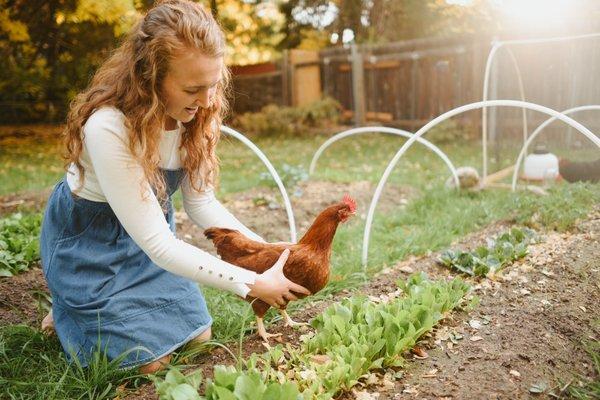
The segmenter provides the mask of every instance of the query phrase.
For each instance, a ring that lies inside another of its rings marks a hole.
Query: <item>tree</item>
[[[278,53],[277,44],[284,38],[283,28],[285,20],[279,11],[275,0],[256,0],[252,1],[246,0],[215,0],[214,7],[217,11],[217,18],[226,33],[227,44],[229,49],[227,57],[228,63],[238,65],[257,63],[268,61],[277,57]]]
[[[40,120],[52,121],[63,117],[71,97],[86,85],[94,70],[136,19],[139,14],[132,1],[94,0],[40,0],[14,1],[0,0],[0,89],[0,121],[9,122]]]

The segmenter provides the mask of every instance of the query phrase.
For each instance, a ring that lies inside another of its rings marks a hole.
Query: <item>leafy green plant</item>
[[[163,379],[156,376],[149,376],[155,385],[157,393],[161,400],[228,400],[232,399],[247,400],[297,400],[299,396],[297,385],[289,382],[281,384],[273,381],[266,382],[260,371],[254,367],[242,370],[233,366],[217,365],[214,370],[214,378],[206,380],[205,384],[206,388],[205,395],[201,397],[198,392],[202,379],[202,375],[200,369],[186,376],[179,369],[172,367]]]
[[[505,232],[499,236],[487,246],[481,246],[470,252],[447,250],[441,254],[438,262],[443,265],[450,268],[472,276],[484,276],[498,272],[513,262],[524,257],[528,254],[527,247],[534,237],[534,231],[526,228],[524,229],[512,228],[509,232]]]
[[[249,400],[269,400],[273,399],[288,400],[297,400],[299,397],[299,392],[296,384],[291,382],[280,383],[276,381],[266,381],[260,371],[252,365],[248,370],[242,371],[232,366],[227,367],[223,366],[216,366],[214,370],[214,380],[207,380],[205,398],[208,400],[228,400],[232,399]]]
[[[355,296],[329,307],[310,323],[315,329],[315,333],[304,337],[302,346],[296,351],[288,346],[286,353],[277,348],[271,353],[264,356],[263,365],[276,365],[276,368],[265,368],[270,379],[282,381],[290,378],[297,382],[305,398],[330,399],[342,391],[347,391],[357,384],[362,376],[371,369],[403,365],[402,354],[414,346],[417,340],[443,318],[446,313],[458,305],[469,290],[469,286],[457,278],[451,281],[430,281],[425,274],[415,274],[406,282],[399,280],[398,284],[404,296],[377,303],[364,296]]]
[[[161,400],[200,400],[201,398],[198,392],[199,387],[202,380],[202,372],[198,370],[189,375],[184,375],[177,367],[171,367],[164,379],[162,379],[155,375],[151,375],[150,378],[155,384],[157,394]]]
[[[42,214],[26,214],[16,213],[8,217],[0,219],[0,276],[12,276],[29,269],[31,265],[39,259],[39,237]]]
[[[298,349],[288,344],[285,348],[280,345],[261,355],[253,354],[242,364],[235,366],[216,366],[214,370],[214,380],[207,380],[205,385],[205,400],[244,400],[277,399],[287,400],[308,399],[328,400],[341,392],[350,390],[368,370],[391,366],[401,366],[403,362],[402,354],[414,346],[419,337],[430,330],[451,310],[460,304],[471,287],[458,278],[451,281],[430,281],[425,274],[414,274],[406,281],[398,281],[398,286],[403,295],[385,302],[375,302],[364,296],[355,296],[332,305],[310,323],[316,332],[303,338],[303,342]],[[181,385],[191,385],[184,376],[174,373],[170,380],[158,381],[157,391],[172,392]],[[172,396],[163,399],[180,399]],[[193,386],[194,392],[199,385]]]

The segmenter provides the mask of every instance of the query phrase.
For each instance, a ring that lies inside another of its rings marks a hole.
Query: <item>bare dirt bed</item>
[[[420,343],[428,354],[428,359],[417,359],[408,354],[403,376],[395,380],[386,379],[385,371],[375,371],[371,384],[356,388],[353,392],[341,396],[345,399],[509,399],[548,398],[549,391],[559,394],[559,384],[578,384],[577,374],[588,380],[600,378],[594,375],[590,357],[584,350],[582,343],[587,340],[596,341],[600,340],[600,240],[600,213],[597,208],[572,233],[562,234],[551,232],[543,234],[543,242],[530,246],[530,256],[508,268],[502,276],[495,280],[472,281],[481,302],[472,312],[456,312]],[[41,317],[31,290],[44,288],[43,279],[38,268],[20,276],[0,280],[0,324],[23,322],[36,325]],[[252,199],[266,195],[264,191],[245,193],[226,203],[236,216],[270,240],[286,240],[288,230],[284,210],[256,210]],[[407,277],[411,271],[424,271],[434,277],[450,277],[454,274],[436,264],[437,254],[425,257],[416,257],[406,260],[376,276],[361,292],[376,297],[396,289],[395,280]],[[294,206],[301,232],[322,206],[339,199],[346,191],[356,196],[360,208],[365,211],[372,188],[367,183],[361,199],[361,189],[324,184],[321,188],[306,190],[306,205],[296,199]],[[456,247],[472,248],[484,242],[486,237],[492,236],[509,227],[510,223],[498,223],[460,240]],[[210,377],[213,365],[233,362],[224,350],[217,349],[193,361]],[[345,291],[328,300],[314,303],[294,316],[296,320],[307,321],[319,313],[330,303],[357,292]],[[255,334],[244,340],[243,356],[266,350]],[[268,330],[282,333],[285,342],[298,343],[300,332],[277,324]],[[125,397],[129,399],[156,399],[152,385],[146,385]],[[200,242],[201,232],[183,219],[179,233]],[[545,394],[535,395],[530,391],[536,385],[549,387]],[[386,196],[391,199],[411,196],[407,191],[398,188],[398,196]],[[309,198],[322,198],[322,203],[310,203]],[[256,217],[262,211],[270,218]]]
[[[545,387],[549,388],[540,396],[546,398],[551,392],[558,396],[566,385],[578,383],[575,374],[598,380],[592,365],[592,360],[583,348],[582,342],[600,340],[600,215],[597,211],[579,226],[579,232],[572,234],[548,233],[540,244],[531,247],[530,254],[526,259],[513,266],[499,280],[475,282],[475,289],[482,302],[471,314],[459,313],[444,323],[427,341],[429,358],[408,363],[404,378],[386,387],[369,387],[363,390],[371,395],[363,398],[392,399],[515,399],[540,398],[531,391]],[[435,275],[448,273],[430,262],[426,265],[419,263],[410,267],[430,271]]]

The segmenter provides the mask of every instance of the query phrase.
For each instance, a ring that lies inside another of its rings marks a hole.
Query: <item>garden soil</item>
[[[408,353],[405,367],[397,371],[381,370],[368,375],[352,392],[343,394],[342,399],[512,399],[561,398],[563,388],[600,377],[594,375],[591,358],[584,349],[586,342],[600,340],[600,210],[596,209],[570,233],[542,232],[540,243],[530,246],[530,254],[493,280],[470,280],[481,303],[470,312],[460,311],[452,313],[417,345],[426,353],[424,358]],[[438,253],[410,258],[386,269],[360,290],[346,290],[325,300],[316,301],[294,315],[294,320],[307,321],[333,302],[361,291],[376,301],[384,301],[396,291],[395,280],[407,277],[411,272],[424,271],[435,278],[451,278],[454,274],[436,263]],[[38,327],[45,310],[40,305],[40,294],[47,291],[40,269],[36,268],[19,276],[0,279],[0,324],[25,323]],[[274,207],[271,201],[277,198],[276,191],[267,189],[255,189],[224,201],[225,205],[250,228],[260,232],[269,241],[289,239],[289,231],[285,209]],[[305,231],[318,211],[348,193],[355,196],[360,210],[366,210],[374,188],[366,182],[356,182],[348,185],[314,182],[302,185],[303,196],[292,199],[300,234]],[[511,226],[510,221],[494,224],[455,243],[453,248],[470,249]],[[234,363],[223,349],[216,349],[192,361],[203,370],[205,376],[210,376],[213,365]],[[178,214],[178,232],[184,239],[209,249],[199,230],[182,214]],[[386,202],[378,210],[400,206],[415,194],[404,188],[389,188],[382,200]],[[283,333],[283,341],[297,344],[302,331],[283,327],[280,322],[269,327],[270,332]],[[251,334],[244,340],[243,355],[266,351],[257,334]],[[131,399],[152,399],[156,397],[151,384],[117,397]]]

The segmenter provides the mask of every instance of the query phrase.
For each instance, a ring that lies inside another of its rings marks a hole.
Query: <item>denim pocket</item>
[[[95,221],[102,211],[87,208],[81,209],[76,205],[74,204],[68,217],[70,219],[66,224],[61,236],[57,243],[61,243],[66,241],[75,239],[85,234],[93,225]]]

